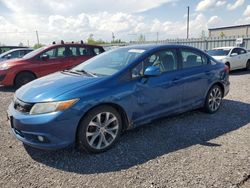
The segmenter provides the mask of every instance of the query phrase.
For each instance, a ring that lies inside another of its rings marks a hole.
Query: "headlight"
[[[30,114],[34,115],[35,114],[41,114],[54,112],[58,111],[62,111],[67,109],[77,102],[80,99],[73,99],[71,100],[64,101],[52,102],[40,103],[36,103],[32,108],[30,112]]]
[[[0,70],[6,70],[10,67],[7,63],[3,63],[0,67]]]

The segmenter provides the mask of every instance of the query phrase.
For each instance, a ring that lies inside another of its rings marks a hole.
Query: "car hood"
[[[16,97],[21,100],[25,102],[35,103],[36,102],[41,102],[52,101],[57,97],[65,93],[81,87],[86,87],[103,79],[103,77],[90,77],[82,75],[76,75],[68,73],[57,72],[33,81],[23,86],[19,89],[16,92]]]
[[[222,60],[228,57],[226,56],[211,56],[215,59],[218,60]]]

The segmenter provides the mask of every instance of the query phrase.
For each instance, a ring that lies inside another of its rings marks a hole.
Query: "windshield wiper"
[[[98,76],[94,73],[88,72],[82,69],[83,70],[75,70],[76,72],[81,73],[87,74],[93,77],[97,77]]]
[[[63,70],[62,72],[66,72],[79,75],[82,75],[82,73],[76,71],[65,69],[67,70]]]

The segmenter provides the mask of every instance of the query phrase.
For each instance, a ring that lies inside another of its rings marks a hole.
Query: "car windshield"
[[[114,74],[121,70],[142,54],[145,50],[139,49],[118,48],[118,49],[111,50],[107,52],[105,52],[92,58],[73,68],[72,71],[82,72],[86,72],[97,76],[109,76]]]
[[[207,53],[211,56],[227,56],[229,54],[230,50],[231,49],[212,49],[214,50],[209,50]]]
[[[31,52],[30,52],[22,57],[22,58],[27,59],[31,58],[32,57],[33,57],[38,54],[46,48],[47,47],[42,47],[40,48],[39,48]]]

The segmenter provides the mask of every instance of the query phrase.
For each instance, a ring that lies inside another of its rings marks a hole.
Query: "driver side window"
[[[135,78],[137,78],[143,76],[143,74],[147,67],[152,66],[158,66],[160,69],[162,73],[172,71],[177,69],[177,53],[175,49],[169,49],[165,50],[159,51],[149,56],[142,62],[132,69],[132,79]]]
[[[231,54],[235,54],[239,55],[239,49],[238,48],[234,48],[231,53]]]
[[[65,54],[66,52],[65,47],[57,47],[59,48],[54,48],[49,50],[45,52],[40,55],[40,59],[42,59],[43,56],[47,55],[48,57],[48,59],[52,59],[65,57],[66,56]]]

